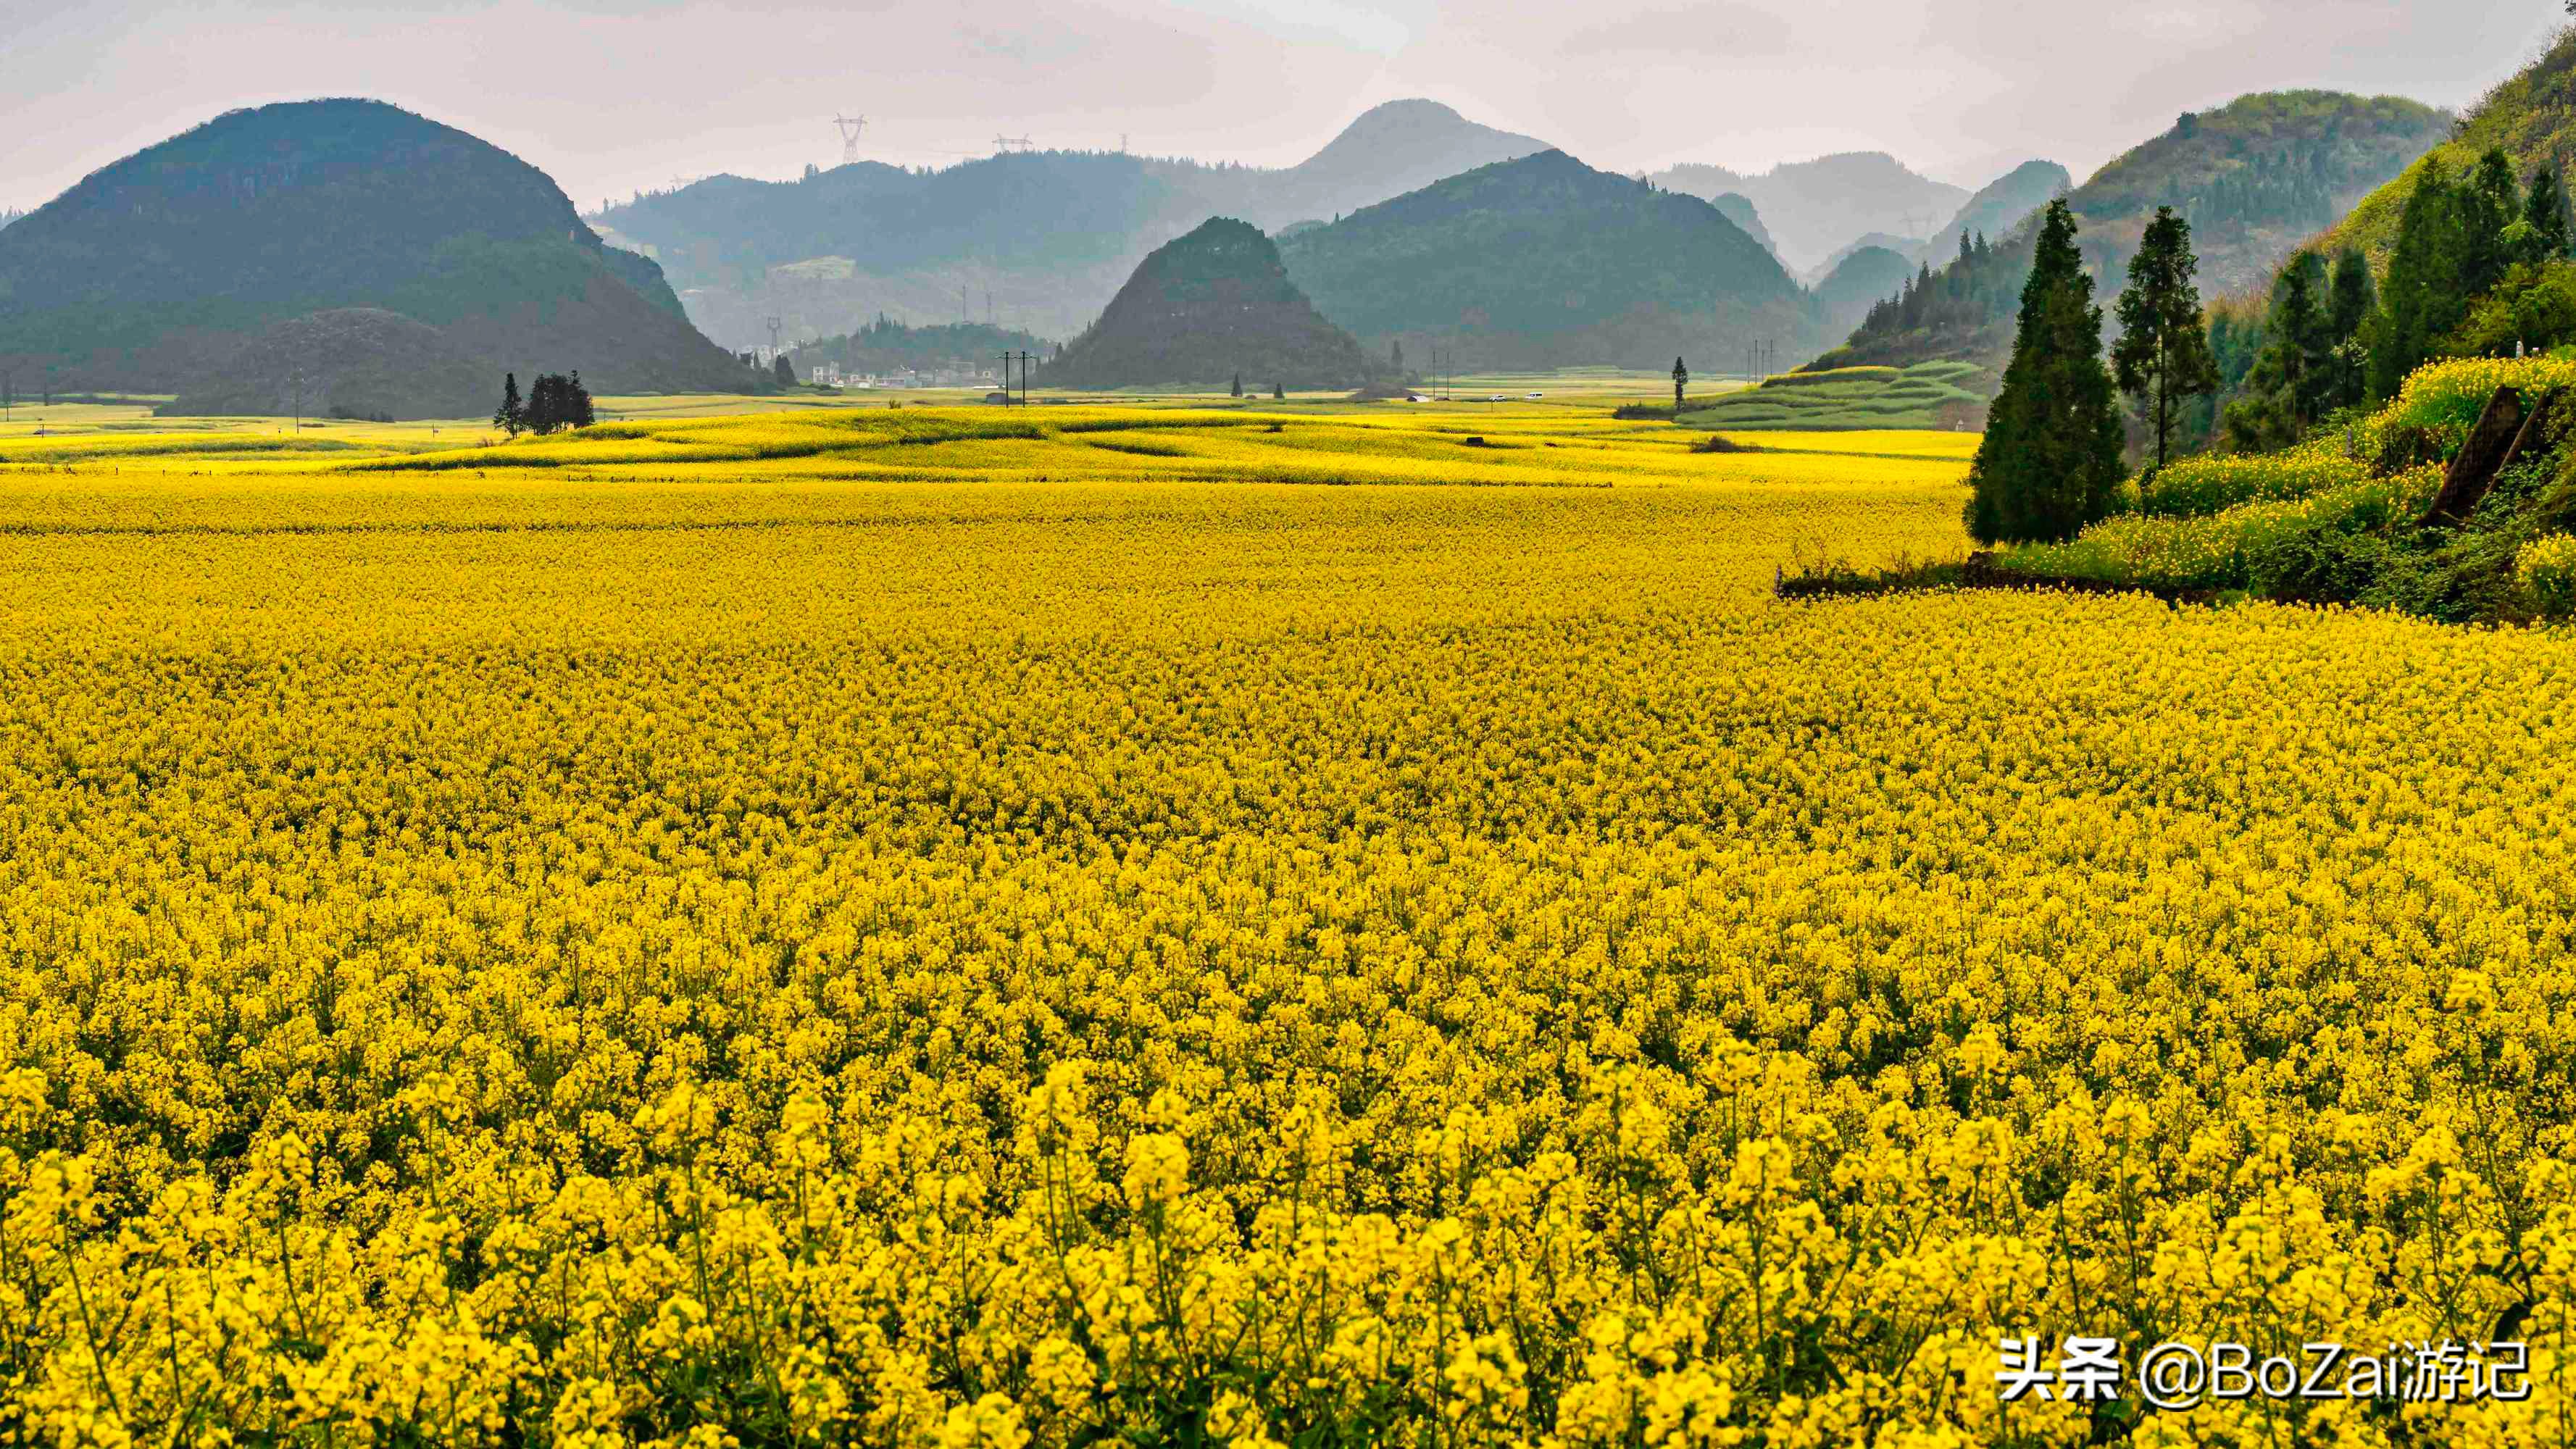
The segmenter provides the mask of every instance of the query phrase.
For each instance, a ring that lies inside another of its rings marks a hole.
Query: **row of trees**
[[[524,431],[546,436],[564,430],[590,427],[596,420],[593,401],[576,371],[568,375],[541,374],[523,401],[514,373],[506,374],[504,396],[492,419],[492,425],[513,439]]]
[[[2050,203],[2037,233],[2032,266],[2022,290],[2015,345],[1970,474],[1972,493],[1964,518],[1969,532],[1981,543],[2065,539],[2113,510],[2123,478],[2125,437],[2113,377],[2102,361],[2101,313],[2077,248],[2074,214],[2062,198]],[[2205,355],[2187,226],[2168,209],[2160,209],[2149,235],[2179,236],[2186,259],[2151,270],[2187,293],[2138,303],[2139,321],[2160,329],[2154,338],[2138,340],[2138,367],[2162,412],[2171,399],[2198,388],[2207,370],[2191,353],[2195,342]],[[2191,326],[2173,330],[2162,324],[2188,306]]]
[[[2551,292],[2567,280],[2572,230],[2567,193],[2554,167],[2544,165],[2531,176],[2527,191],[2518,185],[2511,162],[2501,150],[2490,149],[2466,174],[2454,176],[2437,155],[2425,162],[2402,214],[2370,347],[2369,391],[2376,398],[2392,397],[2410,371],[2433,357],[2505,351],[2517,342],[2542,347],[2576,340],[2576,315],[2525,307],[2527,294]]]
[[[1898,335],[1930,330],[1966,334],[2011,314],[2018,283],[2027,275],[2029,249],[2011,243],[1991,244],[1983,234],[1962,231],[1958,258],[1936,274],[1925,262],[1916,276],[1908,279],[1899,295],[1875,303],[1855,330],[1848,344],[1856,347]]]

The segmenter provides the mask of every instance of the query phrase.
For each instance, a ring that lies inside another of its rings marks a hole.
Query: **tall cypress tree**
[[[2537,264],[2566,259],[2576,238],[2576,223],[2571,222],[2567,194],[2555,164],[2543,163],[2535,173],[2525,198],[2521,219],[2527,228],[2522,238],[2523,246],[2515,261]]]
[[[2404,206],[2382,293],[2382,305],[2369,330],[2369,388],[2372,399],[2392,398],[2411,372],[2429,358],[2438,339],[2452,331],[2466,314],[2466,238],[2459,195],[2470,188],[2454,180],[2438,158],[2426,159]]]
[[[2328,313],[2334,342],[2341,343],[2357,335],[2377,305],[2377,289],[2365,255],[2358,245],[2348,244],[2338,252],[2333,265],[2329,291]]]
[[[2023,290],[2014,348],[1970,474],[1972,493],[1964,522],[1979,542],[2064,540],[2113,510],[2122,478],[2122,436],[2114,380],[2101,359],[2101,308],[2092,302],[2093,288],[2075,244],[2076,223],[2063,198],[2050,203],[2037,237],[2032,268]]]
[[[2330,407],[2357,407],[2366,401],[2368,390],[2367,367],[2369,352],[2362,333],[2378,304],[2377,289],[2366,256],[2357,245],[2347,245],[2337,254],[2332,271],[2328,308],[2329,330],[2334,340],[2333,383]]]
[[[509,437],[514,439],[526,426],[525,410],[514,372],[505,374],[504,397],[492,419],[493,426],[503,431]]]
[[[2505,229],[2521,217],[2524,205],[2509,158],[2500,149],[2490,148],[2479,160],[2459,198],[2464,258],[2461,281],[2463,312],[2467,301],[2488,291],[2498,283],[2512,260]]]
[[[2200,298],[2193,280],[2197,266],[2188,223],[2167,207],[2159,207],[2143,234],[2139,251],[2128,266],[2128,283],[2115,304],[2123,335],[2111,354],[2118,387],[2138,399],[2155,437],[2155,466],[2164,467],[2182,399],[2214,392],[2220,379],[2207,336]]]
[[[2230,446],[2245,451],[2269,450],[2292,444],[2331,407],[2337,381],[2333,325],[2326,265],[2316,253],[2304,249],[2292,256],[2276,283],[2265,328],[2266,343],[2245,383],[2245,395],[2227,407],[2223,418]]]

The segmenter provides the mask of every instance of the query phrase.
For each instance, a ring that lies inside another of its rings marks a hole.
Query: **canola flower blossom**
[[[964,491],[884,478],[770,480],[756,460],[694,482],[523,474],[124,471],[74,500],[33,471],[1,483],[0,861],[0,1438],[56,1443],[1060,1446],[1094,1442],[1763,1445],[2559,1443],[2576,1234],[2571,1159],[2576,640],[2339,611],[2004,593],[1775,604],[1770,570],[1810,539],[1853,550],[1955,547],[1960,481],[1854,456],[1827,483],[1758,455],[1679,456],[1640,484],[1606,443],[1584,488],[998,477]],[[2525,1338],[2536,1392],[2518,1404],[2212,1404],[2132,1422],[2099,1405],[1997,1401],[1995,1344],[2004,1333],[2249,1341]]]
[[[2516,552],[2515,569],[2518,581],[2530,592],[2543,614],[2557,619],[2576,613],[2576,535],[2555,532],[2524,545]]]

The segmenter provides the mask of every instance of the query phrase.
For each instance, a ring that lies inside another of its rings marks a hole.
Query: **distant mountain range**
[[[1871,233],[1918,239],[1930,235],[1928,229],[1956,214],[1969,197],[1967,190],[1922,176],[1884,152],[1855,152],[1778,165],[1760,174],[1742,174],[1717,165],[1681,164],[1646,178],[1665,188],[1709,200],[1730,192],[1746,197],[1767,227],[1781,259],[1794,269],[1813,272],[1842,248]]]
[[[331,100],[238,110],[103,169],[0,233],[0,364],[59,390],[200,393],[221,382],[234,403],[252,405],[238,384],[263,376],[272,392],[302,385],[308,412],[332,407],[341,370],[366,394],[346,403],[402,416],[454,416],[453,401],[428,382],[419,398],[385,394],[387,369],[364,364],[363,349],[380,343],[446,377],[458,361],[480,369],[496,397],[502,372],[581,371],[594,389],[619,392],[744,390],[772,386],[698,333],[650,260],[605,246],[559,189],[537,169],[469,135],[377,101]],[[275,354],[252,345],[292,319],[348,311],[373,314],[320,325],[338,363],[294,363],[270,377],[256,363]],[[278,395],[257,411],[282,410],[293,400]]]
[[[1278,246],[1287,272],[1323,315],[1353,332],[1373,356],[1400,342],[1407,357],[1426,362],[1433,346],[1452,351],[1462,369],[1587,365],[1663,367],[1677,351],[1714,367],[1756,337],[1778,338],[1784,356],[1806,355],[1829,331],[1821,314],[1775,257],[1711,203],[1601,171],[1554,150],[1473,170],[1283,239]]]
[[[1291,168],[1266,169],[1107,153],[1047,152],[999,155],[937,170],[914,171],[864,161],[781,183],[720,176],[609,208],[592,219],[610,235],[660,261],[701,327],[734,346],[767,341],[766,317],[781,316],[790,337],[848,333],[884,312],[908,322],[993,321],[1047,336],[1068,337],[1091,321],[1146,254],[1215,216],[1236,217],[1268,231],[1332,218],[1485,164],[1545,150],[1544,142],[1473,123],[1439,103],[1408,99],[1370,109],[1313,156]]]

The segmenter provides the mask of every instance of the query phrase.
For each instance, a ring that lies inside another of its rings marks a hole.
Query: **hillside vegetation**
[[[1035,375],[1036,382],[1054,388],[1106,389],[1130,387],[1239,385],[1251,388],[1339,389],[1360,387],[1385,370],[1369,365],[1353,337],[1323,318],[1288,276],[1274,242],[1248,223],[1218,217],[1150,254],[1097,320]]]
[[[312,418],[330,415],[397,420],[471,418],[489,413],[499,396],[491,371],[434,328],[383,309],[339,309],[303,315],[272,324],[235,351],[217,373],[205,378],[159,411],[174,416],[279,416],[293,411]]]
[[[496,395],[502,371],[581,370],[598,386],[625,392],[744,389],[760,382],[692,328],[652,262],[604,247],[556,186],[533,167],[469,135],[379,102],[335,99],[234,112],[99,171],[0,235],[0,361],[65,389],[182,393],[221,378],[237,351],[273,324],[307,314],[357,308],[392,312],[439,331],[449,347],[484,365]]]
[[[1460,367],[1503,369],[1583,365],[1668,368],[1675,352],[1712,359],[1739,354],[1748,336],[1780,338],[1784,356],[1798,355],[1824,333],[1809,300],[1773,256],[1708,202],[1593,169],[1560,151],[1471,171],[1285,240],[1279,250],[1290,274],[1323,314],[1358,335],[1374,356],[1399,342],[1408,358],[1424,359],[1434,346],[1454,350]]]
[[[2439,141],[2451,124],[2447,113],[2397,98],[2300,91],[2249,95],[2215,111],[2183,116],[2172,129],[2110,162],[2067,198],[2079,224],[2078,245],[2101,296],[2117,293],[2144,227],[2158,205],[2170,205],[2190,222],[2204,296],[2258,288],[2306,237]],[[1950,358],[1973,361],[1999,374],[2012,340],[2012,318],[2031,260],[2029,222],[1962,251],[1955,236],[1942,269],[1867,318],[1843,345],[1815,361],[1818,368]]]
[[[878,374],[939,367],[996,365],[1003,352],[1045,355],[1052,344],[1027,332],[980,323],[951,323],[911,327],[883,317],[851,333],[809,341],[791,349],[791,363],[801,375],[818,363],[830,362],[853,374]]]
[[[1857,248],[1839,260],[1833,269],[1815,283],[1811,291],[1828,335],[1839,335],[1855,328],[1882,299],[1898,294],[1917,270],[1907,257],[1894,250],[1876,245]]]
[[[2460,622],[2576,616],[2576,362],[2536,358],[2444,360],[2415,372],[2395,399],[2339,435],[2320,436],[2276,453],[2189,458],[2138,482],[2123,511],[2087,528],[2071,542],[2010,547],[1995,558],[1998,568],[2029,575],[2183,591],[2245,591],[2282,600],[2362,604]]]
[[[2563,170],[2576,160],[2576,29],[2562,33],[2535,62],[2495,87],[2461,118],[2454,132],[2356,203],[2315,240],[2321,250],[2357,244],[2384,273],[2406,205],[2426,167],[2438,165],[2455,176],[2468,172],[2488,149],[2501,150],[2523,174],[2546,164]]]
[[[1715,431],[1759,430],[1826,431],[1908,429],[1972,430],[1981,425],[1991,384],[1972,363],[1934,361],[1905,368],[1863,366],[1771,376],[1756,388],[1725,394],[1687,408],[1676,420],[1686,427]]]

